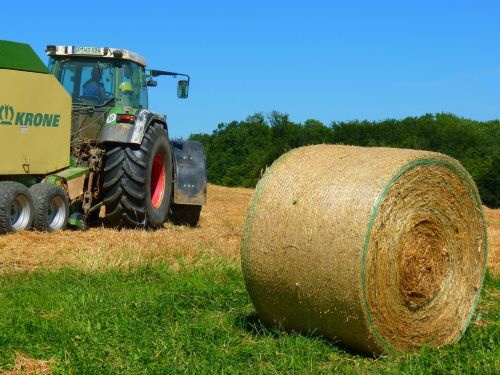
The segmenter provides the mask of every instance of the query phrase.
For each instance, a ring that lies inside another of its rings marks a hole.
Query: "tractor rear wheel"
[[[193,205],[173,204],[171,209],[172,213],[171,212],[170,220],[173,224],[178,225],[187,225],[192,227],[196,227],[199,221],[200,216],[202,207],[201,205]]]
[[[31,195],[27,187],[20,183],[11,181],[0,181],[0,234],[28,229],[31,227],[33,220],[33,203]]]
[[[41,231],[46,231],[50,232],[58,230],[62,230],[66,228],[69,216],[69,203],[67,195],[63,189],[52,184],[43,183],[39,183],[30,187],[30,192],[32,196],[34,204],[34,229]]]
[[[167,219],[172,191],[172,154],[166,131],[161,124],[155,123],[150,126],[145,134],[141,145],[120,145],[109,148],[106,152],[102,186],[103,190],[103,200],[106,212],[103,224],[114,227],[139,227],[156,229],[162,226]]]

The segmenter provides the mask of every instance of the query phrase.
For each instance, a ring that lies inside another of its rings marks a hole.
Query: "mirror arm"
[[[180,73],[172,72],[157,70],[150,70],[150,75],[153,77],[155,77],[163,75],[171,76],[175,78],[178,76],[181,76],[186,77],[188,82],[190,81],[190,76],[186,74]]]

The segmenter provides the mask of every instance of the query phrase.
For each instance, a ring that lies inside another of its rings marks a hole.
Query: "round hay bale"
[[[284,155],[271,166],[257,186],[246,220],[242,245],[242,267],[248,292],[260,317],[265,323],[278,325],[289,331],[313,332],[342,343],[358,351],[372,353],[416,351],[424,345],[436,347],[457,341],[468,326],[479,296],[485,272],[487,253],[486,228],[479,196],[472,178],[456,160],[438,153],[412,150],[329,145],[301,147]]]

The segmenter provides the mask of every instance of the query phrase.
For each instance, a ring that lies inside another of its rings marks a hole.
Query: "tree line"
[[[204,145],[208,164],[208,178],[211,183],[227,186],[254,187],[258,181],[263,170],[282,154],[296,147],[317,144],[337,144],[407,148],[441,152],[459,160],[474,178],[484,203],[490,207],[500,207],[500,121],[496,120],[482,122],[458,117],[452,114],[428,114],[418,117],[408,117],[402,120],[390,119],[379,121],[351,121],[333,122],[327,126],[318,120],[310,119],[302,123],[291,122],[288,115],[275,111],[266,116],[260,113],[249,116],[246,120],[219,124],[212,134],[192,134],[189,139],[198,140]]]

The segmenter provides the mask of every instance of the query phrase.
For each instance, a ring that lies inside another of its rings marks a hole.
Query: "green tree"
[[[261,112],[248,116],[246,120],[219,124],[212,134],[195,134],[190,137],[203,143],[207,154],[209,181],[221,185],[250,187],[255,185],[259,178],[260,172],[282,154],[294,148],[311,144],[326,143],[407,148],[435,151],[447,154],[459,160],[469,172],[476,182],[484,203],[491,207],[500,207],[500,120],[481,122],[458,117],[452,114],[428,114],[418,117],[408,117],[402,120],[390,119],[376,122],[364,121],[332,122],[328,128],[318,120],[308,119],[302,124],[292,122],[287,114],[275,111],[265,117]]]

